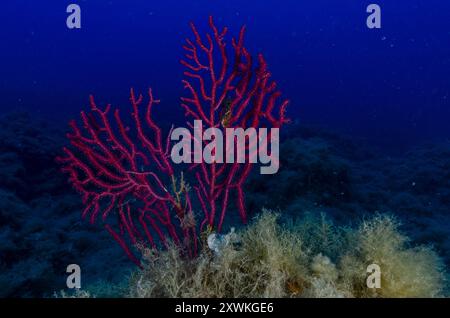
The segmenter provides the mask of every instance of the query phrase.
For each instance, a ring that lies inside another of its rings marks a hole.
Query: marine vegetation
[[[144,249],[144,270],[135,273],[130,282],[129,296],[134,297],[339,297],[436,297],[443,296],[445,285],[444,264],[430,246],[411,246],[407,238],[400,233],[398,221],[391,215],[378,215],[362,221],[358,227],[336,226],[323,215],[314,215],[310,214],[288,226],[277,223],[277,214],[269,211],[263,211],[250,226],[237,232],[233,240],[221,249],[220,253],[213,253],[205,247],[198,257],[190,260],[181,257],[175,245],[164,251]],[[373,262],[381,267],[381,288],[368,288],[366,284],[367,274],[366,267]]]

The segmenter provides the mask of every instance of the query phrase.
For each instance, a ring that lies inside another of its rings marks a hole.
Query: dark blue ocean
[[[368,214],[391,212],[402,221],[404,231],[414,242],[433,245],[448,267],[450,263],[450,50],[450,2],[441,0],[381,1],[217,0],[213,1],[85,0],[62,1],[40,0],[2,1],[0,9],[0,297],[47,297],[65,288],[66,264],[76,263],[85,269],[85,281],[94,284],[99,281],[120,282],[135,267],[99,224],[91,225],[80,217],[83,208],[80,197],[70,186],[54,160],[68,144],[65,135],[69,119],[79,120],[80,111],[88,110],[90,93],[102,105],[110,103],[124,114],[129,112],[129,89],[144,92],[150,87],[161,102],[158,106],[158,118],[164,127],[183,124],[184,120],[179,98],[186,95],[182,82],[184,69],[180,63],[185,39],[193,36],[188,24],[193,21],[201,34],[208,32],[208,16],[212,15],[218,28],[227,27],[229,36],[237,36],[241,26],[246,25],[245,44],[252,56],[263,53],[272,75],[284,97],[291,100],[287,111],[292,123],[283,127],[280,154],[282,164],[278,174],[268,177],[253,175],[248,179],[246,204],[249,216],[255,216],[262,207],[278,209],[293,217],[305,210],[317,209],[344,224]],[[81,29],[68,29],[66,7],[73,2],[81,7]],[[375,2],[381,9],[381,28],[368,29],[366,7]]]
[[[82,11],[82,29],[70,30],[65,26],[67,1],[17,1],[11,4],[4,3],[0,11],[2,48],[0,55],[2,75],[0,88],[2,93],[2,110],[15,109],[31,110],[58,120],[73,117],[86,102],[88,94],[92,93],[111,102],[119,104],[126,100],[129,87],[142,88],[153,87],[168,109],[176,108],[182,88],[179,60],[182,54],[181,45],[189,33],[188,23],[192,21],[205,29],[208,15],[213,15],[218,25],[229,27],[231,34],[236,34],[243,23],[247,26],[246,42],[251,51],[264,53],[274,76],[285,94],[293,101],[288,113],[303,123],[322,125],[357,136],[367,137],[378,143],[396,147],[432,139],[444,140],[450,136],[448,121],[450,115],[448,75],[450,71],[449,8],[445,1],[377,1],[382,8],[382,29],[368,29],[366,25],[368,1],[208,1],[79,1]]]

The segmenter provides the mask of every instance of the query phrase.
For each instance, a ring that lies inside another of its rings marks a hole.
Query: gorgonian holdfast
[[[146,107],[142,95],[137,96],[132,89],[130,95],[132,128],[121,117],[117,108],[112,112],[110,104],[100,109],[90,95],[90,112],[81,112],[81,127],[74,121],[69,122],[72,130],[67,136],[72,146],[63,149],[64,155],[57,158],[72,185],[81,194],[85,207],[81,215],[94,223],[100,217],[106,229],[120,245],[132,261],[140,266],[140,262],[130,247],[140,243],[155,248],[160,244],[167,246],[169,240],[174,241],[190,258],[198,254],[198,233],[206,226],[220,232],[229,204],[231,191],[235,191],[236,205],[243,223],[247,221],[243,187],[253,165],[248,159],[243,163],[194,163],[189,165],[188,170],[194,173],[196,183],[193,188],[204,217],[200,224],[195,221],[190,190],[183,176],[176,178],[173,163],[170,159],[170,132],[164,137],[161,128],[153,119],[153,107],[159,103],[149,89]],[[203,39],[195,26],[191,23],[194,39],[187,39],[183,48],[186,52],[185,57],[180,63],[186,67],[183,83],[190,95],[181,99],[186,118],[203,121],[205,127],[228,128],[239,128],[280,127],[289,120],[285,116],[288,100],[279,100],[282,94],[271,79],[265,59],[259,54],[255,63],[243,43],[245,27],[241,28],[238,39],[232,39],[232,49],[227,50],[225,39],[227,27],[219,31],[210,16],[209,23],[212,32]],[[246,145],[246,157],[251,156],[250,145]],[[192,141],[203,143],[203,139]]]

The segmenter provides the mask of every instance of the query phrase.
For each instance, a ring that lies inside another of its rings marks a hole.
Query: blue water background
[[[180,113],[179,98],[182,94],[182,67],[178,62],[183,53],[181,46],[186,36],[191,36],[188,23],[194,21],[202,32],[206,31],[208,15],[213,15],[218,26],[228,26],[230,35],[236,35],[241,25],[247,25],[246,43],[251,53],[263,52],[275,78],[283,92],[291,101],[288,115],[305,125],[318,125],[353,136],[366,138],[375,144],[397,149],[430,140],[446,140],[450,135],[450,2],[427,0],[397,1],[376,1],[382,8],[382,29],[370,30],[366,25],[366,6],[374,1],[298,1],[290,0],[238,1],[188,1],[176,0],[154,1],[141,0],[127,1],[112,0],[106,1],[33,1],[17,0],[3,3],[0,10],[0,38],[2,42],[0,53],[0,111],[28,110],[58,122],[77,117],[79,110],[87,108],[87,96],[93,92],[100,101],[126,107],[130,86],[142,91],[151,85],[162,102],[163,117],[168,121],[177,121],[176,116]],[[66,6],[71,3],[80,4],[82,11],[82,30],[69,30],[66,26]]]

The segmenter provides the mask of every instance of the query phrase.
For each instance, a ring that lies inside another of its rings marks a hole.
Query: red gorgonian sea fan
[[[176,170],[170,156],[171,148],[170,131],[166,136],[153,118],[153,109],[158,103],[150,89],[146,103],[142,95],[137,96],[132,89],[130,94],[131,112],[131,123],[122,119],[118,109],[112,110],[110,105],[100,109],[91,95],[89,112],[81,112],[81,127],[74,121],[69,122],[73,132],[67,135],[72,146],[64,149],[64,155],[57,158],[73,187],[81,194],[85,207],[82,216],[94,223],[100,218],[106,229],[125,251],[129,258],[139,265],[140,261],[133,253],[131,245],[144,244],[156,248],[159,244],[167,246],[169,239],[179,246],[191,258],[197,254],[198,233],[205,226],[220,231],[229,205],[231,193],[235,191],[236,205],[243,222],[247,220],[243,187],[253,165],[248,159],[244,163],[206,162],[190,164],[187,170],[195,175],[194,189],[196,201],[203,214],[203,222],[197,222],[193,210],[192,195],[182,173],[177,179]],[[278,128],[288,121],[285,114],[288,101],[280,100],[281,94],[267,69],[266,61],[260,53],[254,61],[243,44],[245,27],[242,27],[238,38],[231,41],[231,47],[226,47],[225,37],[228,29],[218,30],[210,16],[209,23],[212,33],[203,37],[192,23],[193,39],[187,39],[183,49],[187,52],[181,63],[185,68],[183,84],[189,95],[180,99],[187,119],[201,120],[205,128],[213,127],[221,129],[232,128]],[[247,159],[251,156],[250,145],[246,145]],[[205,143],[201,139],[192,141],[196,143]]]

